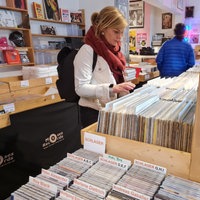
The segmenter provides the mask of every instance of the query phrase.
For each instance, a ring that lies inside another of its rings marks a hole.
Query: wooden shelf
[[[0,6],[0,9],[11,10],[11,11],[24,12],[28,12],[28,10],[27,9],[23,9],[10,7],[4,6]]]
[[[80,23],[66,22],[58,21],[54,20],[42,19],[34,18],[30,18],[30,20],[39,21],[47,22],[51,23],[62,24],[70,25],[73,24],[71,25],[85,26],[85,24]]]
[[[15,64],[11,64],[3,63],[5,64],[0,64],[0,69],[1,67],[4,68],[2,67],[16,66],[31,66],[35,64],[31,62],[29,63],[25,63]]]
[[[8,30],[21,31],[30,31],[30,29],[25,28],[11,27],[0,27],[0,30]]]
[[[57,35],[43,34],[32,34],[33,37],[48,37],[61,38],[83,38],[83,36],[71,36],[61,35]]]
[[[57,53],[62,49],[35,49],[34,52],[53,52]]]

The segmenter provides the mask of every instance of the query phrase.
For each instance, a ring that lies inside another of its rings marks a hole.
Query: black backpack
[[[57,68],[58,76],[58,80],[56,81],[56,85],[61,99],[65,99],[68,102],[78,102],[78,101],[80,97],[76,94],[75,90],[74,79],[74,66],[73,62],[76,55],[78,51],[77,49],[72,49],[68,47],[63,47],[60,51],[57,56],[58,67]],[[93,61],[92,70],[94,70],[96,63],[97,59],[97,55],[94,51],[93,53]]]

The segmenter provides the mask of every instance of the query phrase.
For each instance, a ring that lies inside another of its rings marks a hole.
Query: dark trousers
[[[97,122],[98,118],[98,113],[100,112],[96,110],[91,108],[87,107],[80,106],[80,110],[81,122],[82,128],[84,128],[96,122]]]

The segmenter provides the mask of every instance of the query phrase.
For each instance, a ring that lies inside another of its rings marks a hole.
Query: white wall
[[[114,4],[114,0],[96,0],[98,1],[90,0],[79,0],[79,7],[86,10],[85,15],[86,27],[86,31],[88,30],[91,24],[91,22],[90,18],[93,12],[99,12],[103,7],[111,5],[113,6]]]

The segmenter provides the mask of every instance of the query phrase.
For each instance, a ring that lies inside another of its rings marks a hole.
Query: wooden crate
[[[152,79],[157,77],[161,74],[160,73],[159,71],[156,71],[148,73],[150,74],[150,79]]]
[[[40,86],[21,90],[14,91],[0,95],[0,106],[1,110],[5,110],[5,107],[11,108],[12,111],[8,110],[6,114],[0,115],[0,128],[7,126],[11,125],[10,124],[9,116],[13,114],[32,109],[37,108],[48,105],[63,101],[65,101],[64,100],[60,98],[59,94],[53,94],[45,96],[44,95],[51,86],[55,87],[55,83],[53,84]]]
[[[12,114],[24,111],[31,109],[40,107],[54,103],[58,102],[63,101],[60,97],[59,94],[55,94],[44,96],[45,92],[52,86],[55,86],[55,84],[52,84],[47,86],[45,85],[32,88],[25,89],[23,90],[15,91],[6,95],[2,95],[0,96],[0,100],[4,102],[2,106],[3,106],[6,104],[14,104],[15,111],[10,113],[11,114]]]
[[[138,78],[134,78],[136,79],[131,80],[132,83],[137,84],[139,83],[139,79]]]
[[[29,88],[31,88],[39,86],[48,85],[54,83],[55,83],[58,78],[58,76],[53,76],[49,77],[39,78],[27,80],[23,80],[21,79],[20,81],[19,77],[16,77],[16,80],[14,79],[5,81],[9,86],[11,93],[12,91],[23,90]]]
[[[10,92],[9,87],[10,86],[6,83],[2,82],[0,82],[0,95],[5,93],[9,93]]]
[[[149,144],[127,139],[96,132],[96,124],[94,124],[82,130],[81,131],[81,141],[83,145],[84,143],[84,132],[87,132],[95,134],[102,136],[106,138],[106,153],[110,154],[130,160],[133,162],[135,158],[136,159],[143,160],[143,161],[162,166],[167,168],[168,173],[176,175],[188,179],[189,177],[190,161],[191,157],[190,153],[183,152],[155,145]]]
[[[139,82],[144,82],[149,80],[150,78],[150,74],[148,73],[144,75],[139,75],[138,80],[139,78]]]
[[[8,113],[4,113],[6,114],[0,114],[0,128],[4,128],[10,125],[10,118]]]
[[[96,128],[97,124],[96,123],[81,130],[81,141],[84,145],[84,132],[87,132],[98,135],[106,137],[106,153],[110,154],[131,160],[137,159],[165,167],[167,168],[168,173],[184,178],[192,180],[200,183],[200,136],[199,132],[200,128],[200,87],[198,87],[197,100],[197,104],[195,114],[195,120],[193,132],[192,145],[191,153],[189,153],[159,146],[136,141],[118,137],[96,132]]]
[[[160,75],[159,71],[155,71],[153,72],[148,72],[147,74],[143,75],[139,75],[139,80],[140,82],[144,82],[157,77]]]

